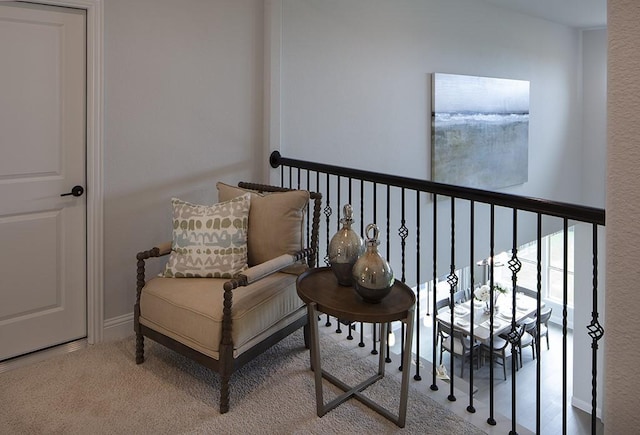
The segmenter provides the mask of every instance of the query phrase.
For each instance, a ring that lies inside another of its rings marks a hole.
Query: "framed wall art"
[[[483,189],[493,189],[525,183],[528,179],[529,81],[437,73],[432,75],[432,181]]]

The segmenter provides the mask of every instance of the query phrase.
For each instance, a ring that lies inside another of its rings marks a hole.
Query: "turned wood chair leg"
[[[229,411],[229,387],[230,375],[222,375],[221,378],[220,402],[220,413],[223,414]]]
[[[144,362],[144,336],[140,333],[136,333],[136,364],[140,364]]]

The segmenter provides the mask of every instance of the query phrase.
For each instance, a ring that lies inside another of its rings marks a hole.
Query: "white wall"
[[[191,201],[216,202],[215,181],[256,180],[262,174],[265,158],[260,154],[262,138],[262,68],[263,6],[261,0],[107,0],[104,7],[105,46],[104,219],[105,244],[104,259],[104,319],[131,314],[135,298],[135,254],[171,238],[171,218],[170,197],[175,196]]]
[[[606,29],[585,30],[582,35],[583,47],[582,53],[583,71],[582,106],[583,110],[582,127],[582,164],[584,169],[582,179],[582,204],[601,208],[605,207],[606,173],[606,164],[607,150],[606,145],[607,133],[606,124],[607,104],[607,33]]]
[[[430,73],[441,72],[530,80],[531,86],[529,165],[529,182],[504,190],[513,193],[571,202],[582,201],[580,154],[581,126],[580,33],[567,27],[509,12],[477,1],[454,0],[398,0],[393,2],[378,0],[283,0],[282,25],[281,126],[281,152],[286,156],[426,179],[430,178]]]

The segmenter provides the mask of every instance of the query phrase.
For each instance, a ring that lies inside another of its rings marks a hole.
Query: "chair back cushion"
[[[251,196],[246,194],[236,198],[210,206],[192,204],[175,198],[172,199],[173,213],[173,231],[172,250],[164,272],[164,277],[199,277],[232,278],[247,268],[247,244],[248,222]]]
[[[227,201],[249,192],[251,196],[251,205],[249,213],[248,234],[248,266],[254,266],[277,257],[283,254],[293,254],[304,247],[304,215],[310,196],[308,191],[298,190],[284,192],[260,193],[217,182],[218,201]]]

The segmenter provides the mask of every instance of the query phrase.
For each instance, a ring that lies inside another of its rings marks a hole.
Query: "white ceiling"
[[[525,14],[534,16],[559,23],[578,28],[591,28],[606,27],[606,18],[607,0],[483,0],[486,2],[502,7],[511,9]]]

